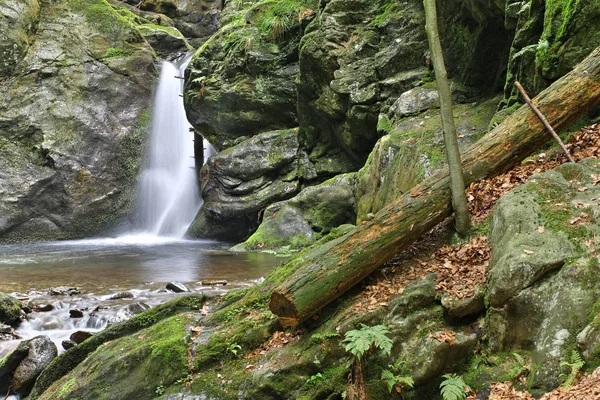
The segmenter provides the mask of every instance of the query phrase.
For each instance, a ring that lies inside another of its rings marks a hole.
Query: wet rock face
[[[292,197],[299,191],[298,167],[299,149],[296,130],[265,132],[211,157],[202,169],[202,192],[204,203],[196,218],[187,232],[194,237],[205,237],[226,240],[239,240],[247,238],[259,223],[260,214],[269,204]]]
[[[13,373],[12,380],[13,390],[21,395],[27,395],[32,389],[36,379],[45,367],[46,368],[54,358],[59,354],[55,344],[46,336],[38,336],[22,343],[19,346],[22,350],[27,349],[27,355],[22,359]]]
[[[0,32],[2,32],[2,43],[0,43],[0,76],[6,76],[11,75],[14,69],[26,54],[28,49],[33,43],[35,33],[40,16],[40,6],[38,0],[29,0],[25,1],[13,0],[7,0],[0,3],[0,15],[4,16],[0,20]]]
[[[565,164],[552,171],[532,177],[529,182],[517,188],[501,198],[494,211],[491,234],[492,256],[487,283],[487,299],[491,307],[488,311],[489,344],[491,351],[530,350],[533,364],[539,365],[532,377],[533,390],[548,391],[560,383],[560,362],[569,358],[578,341],[586,356],[591,355],[594,339],[591,328],[586,328],[597,312],[595,304],[600,297],[600,272],[597,267],[598,260],[594,253],[595,243],[592,238],[599,232],[597,203],[593,200],[600,195],[600,189],[593,185],[593,176],[600,174],[600,163],[594,159],[588,159],[576,164]]]
[[[39,9],[34,1],[18,3],[27,5],[16,21],[9,1],[0,4],[0,21],[14,21],[27,39],[18,49],[19,57],[0,56],[0,64],[10,62],[10,79],[0,79],[0,91],[5,94],[0,100],[0,241],[18,241],[82,237],[110,228],[128,211],[134,193],[145,133],[149,118],[148,111],[155,72],[153,52],[134,25],[133,18],[113,8],[103,0],[84,1],[71,0],[58,2],[44,2]],[[0,22],[0,35],[13,37],[15,24]]]

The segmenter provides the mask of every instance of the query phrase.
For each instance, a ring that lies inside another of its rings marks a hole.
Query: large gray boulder
[[[20,362],[13,373],[12,380],[12,386],[14,391],[23,396],[28,395],[33,387],[35,381],[40,374],[58,354],[57,346],[46,336],[38,336],[29,340],[22,342],[14,352],[21,353],[27,352],[27,354]]]
[[[487,283],[487,299],[490,306],[487,317],[490,351],[508,351],[519,349],[531,351],[532,362],[537,366],[531,378],[532,391],[539,393],[553,389],[560,383],[561,362],[567,359],[575,348],[579,334],[582,349],[586,349],[585,342],[594,340],[591,334],[581,334],[589,322],[589,316],[600,296],[600,272],[594,251],[597,245],[593,238],[600,232],[600,225],[597,217],[600,213],[596,200],[600,195],[600,188],[594,184],[600,174],[600,160],[588,159],[576,164],[565,164],[547,173],[533,176],[528,183],[520,186],[501,198],[494,211],[491,232],[492,254]]]
[[[329,233],[332,229],[345,224],[354,224],[356,220],[355,201],[353,189],[355,178],[353,174],[345,174],[331,179],[319,185],[305,188],[297,195],[289,200],[270,205],[264,212],[263,221],[255,233],[243,243],[232,249],[236,250],[284,251],[295,250],[308,246]]]
[[[9,0],[0,2],[0,38],[9,37],[15,52],[0,54],[1,73],[8,79],[0,79],[0,177],[0,241],[17,241],[74,238],[92,235],[115,226],[118,220],[130,211],[147,127],[150,121],[149,109],[156,70],[154,66],[154,52],[138,31],[133,14],[114,8],[104,1],[76,1],[46,2]]]
[[[293,197],[300,190],[299,173],[299,148],[296,129],[289,130],[268,132],[253,137],[210,157],[201,171],[203,205],[188,231],[189,235],[194,237],[213,238],[233,241],[246,239],[258,226],[261,212],[272,203]]]

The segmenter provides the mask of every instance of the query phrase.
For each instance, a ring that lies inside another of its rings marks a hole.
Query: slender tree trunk
[[[426,19],[426,28],[430,51],[436,79],[440,101],[443,132],[450,177],[450,184],[456,231],[463,236],[468,232],[470,225],[469,214],[462,169],[460,152],[457,140],[452,107],[452,101],[442,49],[439,37],[436,6],[436,0],[424,0]]]
[[[319,246],[314,246],[288,262],[284,268],[294,272],[272,292],[269,306],[284,327],[295,326],[308,319],[366,277],[404,248],[451,214],[450,195],[450,180],[448,170],[444,168],[417,186],[408,194],[396,200],[378,212],[372,220],[364,222],[345,236]],[[537,116],[525,105],[518,109],[501,124],[477,142],[463,156],[464,179],[467,184],[504,172],[528,156],[551,138]],[[534,101],[552,125],[559,131],[600,103],[600,47],[595,50],[571,72],[540,93]]]

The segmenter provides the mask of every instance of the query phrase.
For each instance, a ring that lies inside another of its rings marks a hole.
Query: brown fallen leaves
[[[463,299],[474,295],[476,286],[484,284],[489,263],[491,249],[486,236],[478,236],[465,243],[458,246],[443,246],[432,254],[425,256],[431,249],[426,248],[412,256],[406,258],[393,261],[384,269],[375,274],[353,307],[355,312],[361,312],[370,311],[378,307],[387,305],[391,298],[402,293],[407,285],[414,280],[421,279],[432,273],[436,273],[436,289],[439,293],[444,292],[456,298]]]
[[[451,345],[451,346],[454,345],[456,337],[456,333],[452,331],[448,330],[443,331],[434,333],[429,333],[427,337],[432,338],[440,342],[445,342]]]
[[[547,171],[567,161],[566,155],[556,152],[552,155],[542,153],[525,161],[504,174],[488,179],[473,183],[466,189],[470,212],[475,223],[483,221],[488,216],[496,202],[501,196],[517,186],[525,182],[533,174]],[[600,157],[600,124],[594,124],[577,132],[567,146],[574,160],[578,161],[590,157]],[[594,186],[600,181],[600,176],[593,180]],[[583,188],[579,189],[584,191],[588,188]]]
[[[290,343],[297,342],[301,337],[303,332],[300,330],[292,332],[275,331],[269,340],[256,349],[244,356],[245,359],[249,359],[254,358],[258,356],[263,355],[273,348],[281,348]]]
[[[600,400],[600,367],[590,375],[583,375],[574,385],[567,389],[560,387],[551,392],[545,394],[538,400]],[[490,386],[491,392],[489,396],[489,400],[534,400],[534,397],[530,395],[527,391],[518,391],[510,382],[495,383]],[[471,395],[465,400],[476,400],[475,395]]]

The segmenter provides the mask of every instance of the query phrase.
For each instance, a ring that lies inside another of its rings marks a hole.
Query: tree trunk
[[[343,237],[310,249],[288,262],[284,268],[294,272],[272,292],[269,306],[284,327],[295,326],[309,318],[362,280],[404,248],[451,214],[449,170],[443,169],[417,186],[408,194],[396,200],[377,213],[373,219],[363,223]],[[466,184],[502,173],[525,158],[547,141],[551,137],[534,113],[525,105],[518,109],[501,124],[477,142],[463,156],[463,174]],[[600,103],[600,47],[595,50],[571,72],[553,84],[534,100],[552,125],[561,130]]]
[[[450,180],[451,195],[455,221],[455,228],[460,235],[467,235],[470,226],[468,205],[465,192],[465,185],[463,177],[460,153],[455,128],[450,89],[439,36],[437,20],[436,0],[424,0],[424,5],[426,17],[426,28],[431,54],[440,101],[441,115]]]

